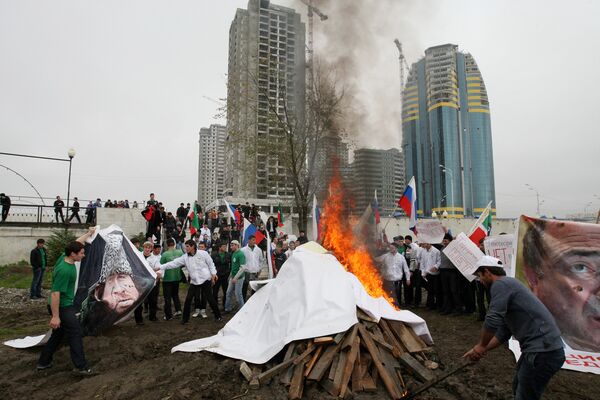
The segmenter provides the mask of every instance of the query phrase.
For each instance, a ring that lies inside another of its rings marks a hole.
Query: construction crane
[[[402,99],[405,82],[404,79],[406,73],[409,69],[408,65],[404,56],[402,48],[402,45],[398,39],[395,39],[394,42],[399,52],[399,60],[400,82],[400,89],[401,99]]]
[[[307,63],[309,75],[308,80],[309,91],[312,92],[314,83],[314,73],[313,56],[314,50],[313,43],[313,13],[318,15],[321,21],[324,21],[328,19],[328,16],[326,15],[313,5],[313,0],[300,0],[308,7],[308,14],[307,12],[309,29],[308,36],[308,61]]]

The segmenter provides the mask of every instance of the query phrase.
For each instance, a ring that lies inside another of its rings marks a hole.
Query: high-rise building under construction
[[[238,9],[230,27],[229,36],[226,161],[225,195],[243,198],[286,200],[294,197],[293,181],[285,162],[285,139],[281,124],[282,119],[294,126],[302,125],[305,112],[305,27],[298,13],[293,9],[273,4],[268,0],[249,0],[247,9]]]
[[[458,45],[447,44],[428,48],[423,58],[412,65],[403,93],[402,120],[402,147],[405,159],[406,182],[414,175],[417,188],[417,206],[419,214],[428,216],[435,212],[439,214],[447,212],[449,217],[478,216],[492,200],[492,210],[495,214],[495,190],[489,100],[480,70],[471,54],[458,51]]]

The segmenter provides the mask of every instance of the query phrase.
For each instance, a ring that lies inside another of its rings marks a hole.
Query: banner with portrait
[[[553,315],[562,335],[565,346],[566,362],[562,368],[579,371],[600,374],[600,225],[595,224],[543,219],[521,216],[519,223],[515,269],[515,276],[528,286]],[[510,347],[518,358],[520,350],[517,342],[511,339]]]
[[[118,226],[112,225],[97,232],[90,244],[86,242],[85,251],[86,255],[81,262],[78,283],[74,300],[74,306],[80,309],[80,319],[83,335],[96,335],[118,322],[127,318],[143,301],[155,285],[156,274],[147,263],[140,252],[136,249]]]

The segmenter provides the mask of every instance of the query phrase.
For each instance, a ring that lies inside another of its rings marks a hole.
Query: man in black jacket
[[[58,218],[60,214],[60,217],[63,224],[64,222],[64,218],[63,211],[64,203],[59,195],[58,197],[57,195],[55,202],[53,203],[55,215],[55,219],[57,224],[59,223]]]
[[[0,193],[0,203],[2,206],[1,221],[4,222],[7,218],[11,203],[10,197],[5,195],[4,193]]]
[[[47,264],[47,255],[46,250],[44,246],[45,240],[41,238],[37,240],[37,244],[35,248],[30,252],[30,263],[32,267],[33,273],[33,277],[31,286],[30,291],[30,299],[42,299],[41,290],[42,284],[44,271]]]
[[[220,242],[218,245],[218,250],[213,252],[211,255],[217,271],[217,276],[218,278],[213,287],[213,297],[218,305],[218,297],[219,287],[222,291],[222,300],[223,308],[225,308],[226,293],[228,288],[228,280],[230,273],[231,254],[227,252],[227,242]],[[213,247],[217,249],[217,246]]]
[[[68,222],[71,222],[73,218],[76,218],[79,224],[81,224],[81,220],[79,214],[80,208],[80,204],[77,197],[74,197],[74,201],[71,210],[72,213],[68,219]]]

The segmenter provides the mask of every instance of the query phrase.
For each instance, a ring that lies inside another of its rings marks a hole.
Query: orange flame
[[[363,285],[368,294],[374,297],[383,297],[394,307],[393,298],[383,289],[383,282],[372,258],[364,244],[354,236],[352,226],[344,216],[344,192],[340,175],[336,170],[329,185],[329,196],[325,203],[320,223],[321,238],[323,247],[333,252],[345,269],[355,275]]]

